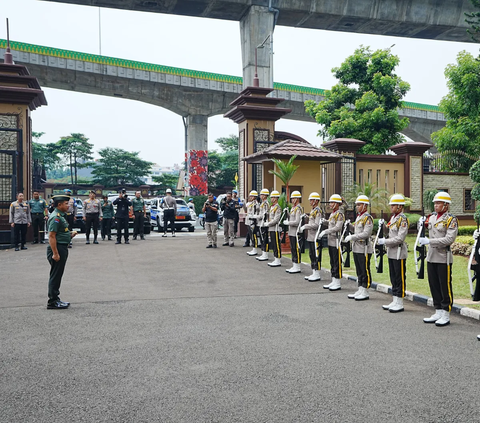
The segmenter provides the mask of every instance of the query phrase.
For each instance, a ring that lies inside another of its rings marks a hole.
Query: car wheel
[[[190,226],[188,229],[189,232],[194,232],[195,228],[194,226]]]
[[[163,232],[163,227],[161,227],[159,219],[157,219],[157,231],[160,232],[158,233]]]

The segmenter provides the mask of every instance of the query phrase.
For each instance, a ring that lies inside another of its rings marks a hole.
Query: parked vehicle
[[[189,232],[194,232],[197,216],[194,210],[190,209],[185,201],[180,198],[176,198],[177,208],[177,213],[175,219],[175,229],[179,231],[184,228],[187,228]],[[152,226],[156,226],[159,233],[164,231],[163,223],[163,209],[161,206],[163,197],[152,198],[150,203],[151,213],[151,222]]]
[[[83,201],[79,198],[75,198],[75,199],[77,206],[77,210],[72,229],[78,229],[80,233],[84,233],[86,229],[85,222],[83,219],[84,214],[83,209]]]

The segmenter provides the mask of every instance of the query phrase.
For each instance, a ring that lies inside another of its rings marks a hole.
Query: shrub
[[[475,241],[472,236],[457,236],[456,240],[455,241],[456,243],[460,243],[469,245],[473,245]]]
[[[417,228],[418,222],[422,215],[410,213],[405,213],[406,217],[407,216],[409,223],[409,229],[413,229],[417,230]]]
[[[451,250],[452,254],[459,255],[468,256],[470,255],[472,250],[472,246],[470,245],[458,242],[454,242],[451,246]]]
[[[458,229],[458,234],[459,236],[463,235],[470,236],[470,238],[473,234],[473,232],[478,228],[475,226],[460,226]]]

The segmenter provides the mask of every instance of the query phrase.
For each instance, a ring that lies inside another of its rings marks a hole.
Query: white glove
[[[269,222],[263,222],[262,225],[262,227],[267,228],[269,226],[268,223]]]
[[[385,238],[379,238],[377,241],[377,245],[385,245]]]
[[[300,225],[299,232],[299,233],[303,233],[304,231],[305,225],[301,226]]]
[[[284,220],[283,223],[283,225],[288,226],[289,225],[289,221],[288,220]]]
[[[345,237],[344,241],[346,242],[350,242],[352,238],[352,235],[349,235]]]
[[[351,223],[350,219],[346,219],[348,220],[345,220],[345,224],[350,224]]]
[[[325,231],[321,231],[319,235],[319,240],[321,237],[322,239],[325,234]]]
[[[473,237],[476,241],[480,235],[480,233],[478,229],[474,231],[473,236]]]
[[[419,239],[419,243],[422,247],[424,245],[428,245],[430,242],[428,238],[426,237],[422,237],[420,238]]]
[[[379,220],[378,225],[380,226],[384,224],[385,222],[386,221],[382,218],[380,219]]]

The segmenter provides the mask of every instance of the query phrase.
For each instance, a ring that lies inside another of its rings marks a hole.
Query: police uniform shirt
[[[43,214],[47,205],[46,201],[43,199],[39,198],[38,200],[34,199],[29,200],[28,204],[29,204],[31,211],[32,214],[38,213],[42,213]]]
[[[281,209],[278,203],[276,204],[271,206],[269,211],[269,215],[268,228],[270,232],[274,232],[278,230],[278,225],[280,221],[281,215]]]
[[[259,210],[259,214],[255,217],[257,217],[257,221],[260,226],[263,223],[267,222],[268,218],[269,209],[270,207],[267,199],[260,204]]]
[[[88,199],[84,201],[84,213],[87,214],[92,214],[99,213],[100,217],[104,216],[103,215],[100,201],[97,199]]]
[[[76,209],[77,207],[76,200],[72,198],[68,201],[68,205],[67,214],[70,215],[75,213],[76,215]]]
[[[436,263],[444,263],[453,264],[453,256],[450,250],[450,246],[456,239],[458,232],[458,223],[457,218],[448,212],[445,212],[439,218],[437,212],[430,215],[426,222],[429,232],[430,245],[428,245],[427,262]]]
[[[408,254],[407,249],[408,251],[407,245],[405,239],[408,233],[408,229],[409,225],[407,217],[403,213],[399,213],[399,214],[392,216],[390,220],[387,224],[388,232],[388,238],[385,239],[385,245],[387,249],[387,257],[390,259],[397,259],[401,260],[406,259]],[[397,252],[400,248],[400,253]]]
[[[247,203],[246,206],[246,211],[247,215],[245,221],[246,225],[251,225],[255,223],[254,219],[256,214],[256,210],[258,206],[258,202],[255,200],[252,201]]]
[[[57,209],[56,208],[50,216],[47,223],[48,227],[48,231],[52,233],[56,233],[56,239],[57,243],[65,245],[70,243],[71,239],[70,232],[68,228],[68,223],[65,218],[66,215]]]
[[[133,211],[135,212],[142,211],[143,213],[144,203],[145,203],[143,198],[138,198],[136,197],[132,199]]]
[[[175,212],[176,215],[177,211],[177,206],[176,199],[170,195],[168,195],[164,197],[162,201],[162,207],[165,209],[173,209]]]
[[[106,202],[102,200],[102,206],[101,204],[102,210],[103,218],[108,219],[113,218],[114,210],[112,202],[109,200]]]
[[[373,254],[373,247],[372,243],[370,239],[373,229],[373,218],[369,213],[365,212],[364,214],[358,215],[354,224],[354,233],[351,238],[352,244],[352,249],[353,253],[357,253],[366,254],[364,253]]]
[[[288,235],[291,236],[296,236],[298,227],[300,224],[302,212],[302,207],[298,204],[291,209],[289,217]]]
[[[321,216],[321,211],[319,207],[317,206],[310,212],[309,216],[309,220],[307,224],[305,225],[304,230],[308,230],[307,239],[307,241],[311,242],[315,242],[316,234],[317,231],[320,224]]]
[[[15,202],[11,203],[9,217],[9,223],[22,224],[26,224],[31,223],[30,207],[27,202],[20,203],[17,201],[13,201]]]
[[[328,246],[338,248],[340,235],[344,225],[345,217],[344,213],[338,210],[330,214],[328,221],[328,227],[325,231],[325,235],[328,235]]]

